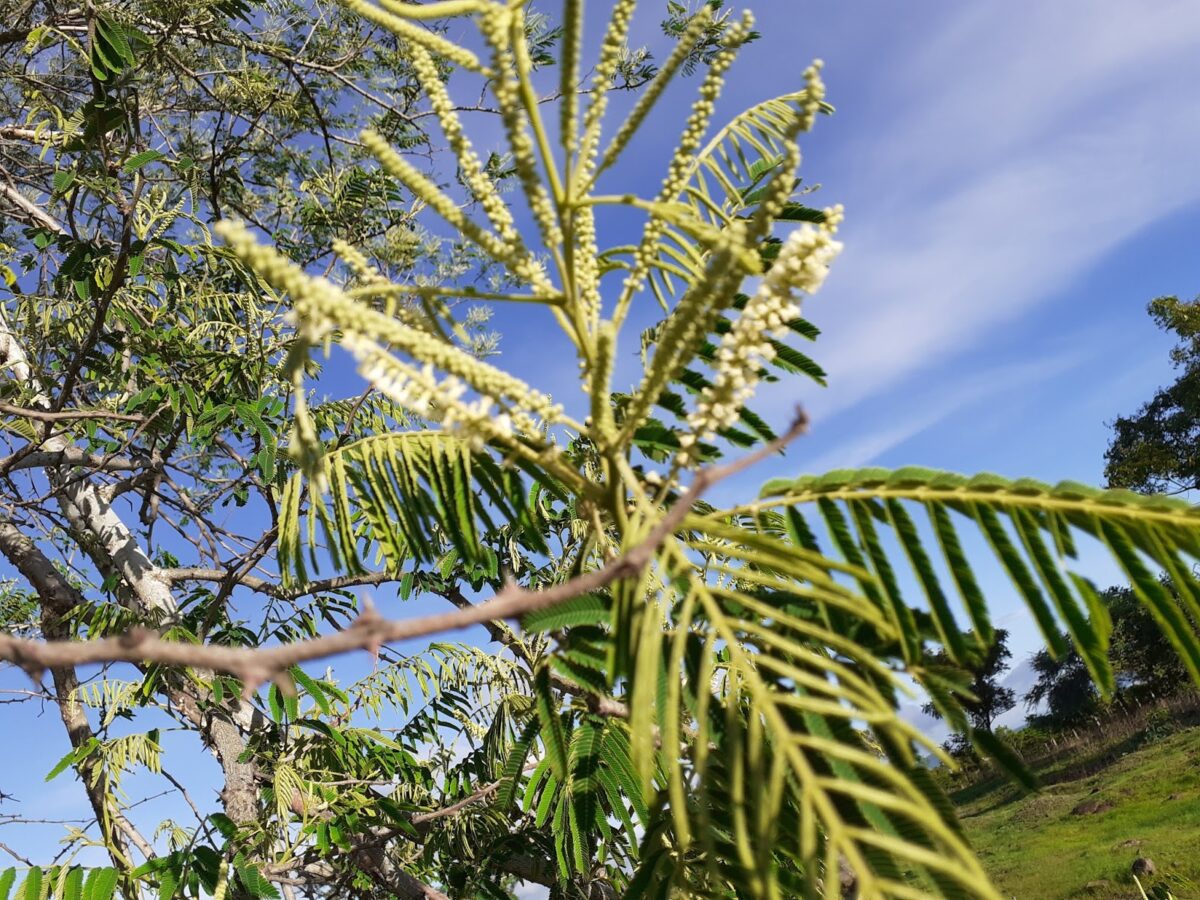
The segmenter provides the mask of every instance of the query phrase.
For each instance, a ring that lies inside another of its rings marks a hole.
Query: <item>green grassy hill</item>
[[[1194,727],[1148,742],[1143,734],[1130,739],[1122,745],[1090,748],[1037,774],[1051,784],[1034,795],[1025,795],[998,778],[953,793],[968,836],[1003,893],[1019,900],[1040,900],[1141,898],[1129,867],[1138,856],[1151,858],[1158,872],[1142,882],[1154,897],[1153,887],[1169,889],[1178,900],[1200,900],[1200,728]]]

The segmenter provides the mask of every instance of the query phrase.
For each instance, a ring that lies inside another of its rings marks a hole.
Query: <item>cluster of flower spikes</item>
[[[595,69],[590,88],[592,101],[584,117],[582,143],[579,148],[579,188],[585,188],[594,173],[601,132],[601,124],[608,108],[609,90],[627,43],[627,38],[637,0],[616,0],[610,13],[609,24]],[[582,17],[582,11],[575,8],[571,13],[573,17]],[[572,27],[578,27],[573,18]]]
[[[412,164],[395,151],[383,136],[368,128],[359,135],[364,147],[374,155],[386,172],[399,180],[419,199],[461,234],[482,248],[489,256],[505,265],[518,278],[529,284],[537,294],[546,296],[558,293],[547,278],[543,265],[518,244],[509,244],[467,217],[461,207]]]
[[[495,399],[481,395],[472,401],[463,398],[469,389],[465,382],[454,376],[438,379],[433,366],[427,363],[420,367],[407,364],[397,359],[373,341],[354,333],[346,333],[341,343],[359,362],[359,373],[383,394],[419,416],[439,421],[444,429],[461,437],[477,450],[490,442],[508,442],[514,435],[514,429],[525,434],[532,434],[537,429],[537,421],[523,411],[497,412]]]
[[[225,219],[215,228],[237,256],[275,288],[290,295],[297,320],[310,343],[318,343],[336,329],[341,335],[341,342],[356,358],[362,374],[387,396],[477,443],[510,438],[515,430],[529,436],[538,432],[538,418],[544,425],[564,420],[562,407],[513,376],[436,337],[376,311],[349,297],[327,279],[310,276],[276,250],[259,244],[243,223]],[[404,362],[383,348],[383,342],[411,356],[416,364]],[[472,389],[481,396],[471,403],[462,397]],[[505,404],[509,412],[492,413],[498,401]],[[450,377],[438,382],[434,370],[445,372]]]
[[[690,447],[735,424],[745,403],[756,390],[762,363],[772,360],[776,352],[770,340],[786,336],[789,322],[801,315],[796,293],[813,294],[820,288],[832,262],[843,246],[832,238],[844,214],[839,205],[825,210],[824,222],[818,227],[806,225],[792,232],[784,242],[775,261],[733,325],[723,338],[716,354],[716,374],[711,384],[701,393],[695,409],[688,418],[690,433],[680,437],[681,446]]]
[[[587,114],[576,190],[582,190],[591,185],[598,173],[611,166],[627,145],[676,73],[684,64],[712,17],[711,10],[706,5],[698,11],[651,83],[643,92],[627,118],[611,141],[602,158],[598,160],[599,123],[606,108],[606,92],[619,61],[634,3],[623,3],[614,7],[612,21],[593,84],[594,101]],[[594,212],[588,205],[573,209],[572,220],[575,244],[573,259],[576,268],[579,298],[595,329],[600,314],[599,271]],[[653,231],[643,240],[652,241],[661,236],[658,231]],[[708,86],[709,94],[720,88],[716,87]],[[728,61],[732,62],[733,52],[729,51]],[[727,64],[723,57],[719,65]]]
[[[408,50],[413,69],[447,140],[448,145],[456,158],[462,179],[481,206],[502,241],[518,252],[524,252],[519,235],[516,231],[510,209],[500,196],[490,178],[485,174],[483,164],[466,134],[432,56],[424,47],[418,44],[408,44]]]
[[[717,318],[728,306],[744,275],[760,273],[758,247],[778,219],[794,189],[794,174],[800,164],[800,150],[794,139],[800,132],[809,130],[822,106],[825,90],[821,75],[822,63],[818,59],[804,71],[806,89],[798,110],[785,132],[783,153],[766,185],[758,208],[746,219],[734,219],[718,232],[708,248],[709,256],[704,278],[690,286],[671,313],[659,338],[657,349],[634,396],[626,417],[628,424],[642,421],[668,382],[696,352],[716,323]],[[688,432],[680,437],[682,452],[678,460],[684,465],[694,461],[695,432]],[[628,278],[624,290],[630,289]]]
[[[492,7],[477,20],[481,33],[492,52],[493,73],[491,86],[507,136],[512,155],[513,167],[526,195],[530,207],[547,247],[561,245],[562,239],[553,203],[539,177],[533,142],[529,133],[527,116],[521,102],[521,88],[528,85],[527,76],[531,65],[526,59],[518,59],[516,51],[523,51],[524,43],[511,40],[511,31],[514,27],[523,30],[524,14],[523,10]],[[524,82],[520,76],[522,69],[526,78]]]

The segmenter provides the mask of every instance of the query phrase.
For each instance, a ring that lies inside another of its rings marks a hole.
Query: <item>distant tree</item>
[[[1038,717],[1044,724],[1054,727],[1062,727],[1078,721],[1096,708],[1098,696],[1084,660],[1078,652],[1073,649],[1057,658],[1044,648],[1035,653],[1031,659],[1031,666],[1038,676],[1037,680],[1024,697],[1027,710],[1034,711],[1045,702],[1046,712]]]
[[[1118,417],[1112,425],[1114,435],[1106,453],[1105,475],[1110,486],[1148,493],[1179,493],[1200,488],[1200,298],[1184,302],[1175,297],[1160,297],[1149,304],[1148,311],[1159,327],[1178,336],[1181,340],[1171,352],[1171,360],[1180,373],[1174,383],[1160,390],[1131,417]]]
[[[1168,694],[1190,686],[1184,667],[1174,654],[1164,653],[1159,626],[1151,614],[1140,602],[1131,587],[1111,587],[1101,594],[1113,620],[1113,629],[1110,641],[1110,653],[1114,670],[1125,686],[1135,685],[1148,688],[1158,694]],[[1178,594],[1170,580],[1163,580],[1164,588],[1178,604]],[[1181,614],[1190,618],[1186,607],[1179,603]]]
[[[972,696],[963,698],[962,706],[973,729],[993,733],[995,719],[1015,706],[1016,698],[1014,691],[1001,685],[1000,678],[1010,668],[1009,664],[1012,654],[1007,644],[1009,636],[1007,630],[999,629],[994,632],[994,639],[985,654],[977,655],[974,664],[955,667],[966,672],[972,677],[967,689]],[[945,650],[940,649],[928,658],[933,666],[953,667],[953,663]],[[932,702],[922,707],[925,713],[939,719],[942,715]]]
[[[1156,620],[1141,603],[1131,587],[1113,586],[1101,592],[1100,597],[1112,622],[1108,654],[1120,689],[1147,688],[1161,695],[1190,688],[1185,668],[1173,654],[1165,653]],[[1039,678],[1025,696],[1026,707],[1032,712],[1045,703],[1045,712],[1034,718],[1051,727],[1066,727],[1095,711],[1101,701],[1084,661],[1076,650],[1055,658],[1044,648],[1032,657],[1031,664]],[[1178,605],[1180,614],[1187,620],[1193,619],[1185,604],[1180,603],[1177,590],[1167,578],[1161,582],[1168,596]]]

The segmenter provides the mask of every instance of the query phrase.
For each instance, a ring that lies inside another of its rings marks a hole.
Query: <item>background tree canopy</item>
[[[1174,297],[1160,297],[1149,304],[1149,313],[1159,327],[1178,336],[1181,340],[1171,352],[1171,360],[1181,373],[1173,384],[1160,390],[1135,415],[1118,417],[1113,424],[1114,435],[1107,452],[1105,474],[1111,486],[1146,492],[1178,493],[1200,488],[1200,458],[1196,452],[1200,435],[1200,300],[1182,301]]]
[[[1051,659],[1076,659],[1103,696],[1115,690],[1111,621],[1099,592],[1072,566],[1081,537],[1106,547],[1189,677],[1200,682],[1199,594],[1191,566],[1200,555],[1200,517],[1182,500],[924,469],[838,471],[773,480],[730,506],[704,494],[799,438],[807,421],[770,422],[752,406],[758,384],[789,379],[799,396],[824,373],[796,344],[818,336],[799,310],[837,255],[841,207],[813,208],[797,177],[800,139],[830,110],[818,63],[727,122],[713,120],[727,70],[756,35],[750,15],[667,3],[662,27],[677,43],[659,62],[627,45],[634,2],[617,2],[599,44],[586,40],[582,2],[567,0],[553,18],[495,0],[323,4],[9,2],[1,44],[0,192],[4,270],[0,551],[17,574],[4,593],[0,657],[23,669],[61,716],[70,749],[48,774],[79,779],[95,822],[69,835],[64,855],[0,874],[0,894],[30,897],[511,897],[520,882],[545,885],[555,897],[837,897],[998,897],[920,759],[947,754],[897,712],[911,683],[976,748],[1029,779],[975,711],[962,674],[1002,645],[968,553],[1000,565],[1042,629]],[[559,327],[579,380],[530,385],[491,362],[490,309],[520,305]],[[631,194],[615,168],[672,83],[691,74],[695,101],[654,196]],[[182,816],[146,829],[138,806],[155,783],[179,794]],[[222,786],[216,799],[187,790],[197,749],[215,757]],[[623,119],[607,115],[613,90],[636,92]],[[322,660],[352,649],[361,653],[339,676]],[[410,599],[427,615],[397,615]],[[474,624],[481,639],[452,641]]]

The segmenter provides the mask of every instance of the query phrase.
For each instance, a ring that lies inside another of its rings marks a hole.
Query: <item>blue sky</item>
[[[810,351],[830,375],[827,390],[793,383],[765,388],[755,406],[781,425],[800,401],[813,417],[812,431],[783,458],[718,489],[723,500],[741,500],[768,476],[869,465],[924,465],[954,470],[1102,483],[1108,421],[1133,410],[1173,377],[1166,355],[1171,343],[1145,315],[1146,302],[1161,294],[1200,295],[1200,106],[1186,100],[1200,77],[1200,14],[1192,3],[1168,1],[1060,0],[1050,4],[985,2],[851,3],[775,1],[752,4],[762,36],[733,68],[716,120],[723,121],[755,101],[799,87],[803,68],[814,58],[824,59],[828,98],[838,110],[803,141],[805,184],[820,183],[813,204],[845,204],[844,250],[822,292],[805,303],[804,314],[824,331]],[[690,102],[694,81],[672,92],[609,181],[654,190]],[[984,583],[999,624],[1009,629],[1017,667],[1042,641],[1003,575],[983,565]],[[525,342],[508,333],[502,363],[546,384],[548,354],[542,341]],[[1102,586],[1122,580],[1103,552],[1084,546],[1079,569]],[[636,35],[661,59],[668,45],[656,32],[657,7],[645,3]],[[1022,716],[1020,707],[1002,721],[1012,725]],[[1012,674],[1023,692],[1027,670]]]
[[[1166,355],[1171,342],[1145,315],[1145,303],[1159,294],[1200,294],[1200,107],[1186,100],[1200,77],[1200,14],[1191,3],[1058,0],[1054,3],[804,3],[778,1],[752,4],[763,36],[735,67],[721,104],[727,114],[800,83],[800,72],[812,58],[824,58],[828,98],[838,110],[804,140],[803,178],[822,185],[813,202],[845,204],[844,249],[821,293],[805,302],[805,315],[824,330],[811,352],[829,373],[829,388],[769,387],[758,404],[781,422],[797,399],[811,412],[814,427],[785,459],[765,465],[748,478],[852,466],[920,464],[963,471],[1101,482],[1108,421],[1132,410],[1173,377]],[[992,599],[1011,628],[1018,660],[1038,642],[1004,582],[996,580]],[[1099,583],[1115,576],[1111,568],[1083,561]],[[754,485],[742,483],[725,491],[742,495]],[[659,135],[672,137],[665,111]]]
[[[831,100],[839,111],[808,142],[804,170],[847,208],[845,250],[824,290],[804,310],[825,332],[814,354],[830,372],[830,388],[806,401],[814,416],[813,436],[792,454],[804,468],[918,463],[951,469],[1099,482],[1110,419],[1132,410],[1172,376],[1165,355],[1170,342],[1145,316],[1145,303],[1160,293],[1200,294],[1200,172],[1195,151],[1200,134],[1200,108],[1183,99],[1200,75],[1200,17],[1194,5],[1174,2],[1065,2],[1048,3],[804,4],[804,23],[797,22],[800,4],[772,3],[758,8],[766,37],[759,51],[824,57]],[[1011,618],[1017,660],[1027,654],[1037,640],[1025,616]],[[996,580],[991,600],[1011,615],[1011,592]],[[1090,574],[1102,582],[1112,570],[1094,565]]]
[[[801,85],[801,72],[812,58],[823,57],[830,101],[838,108],[805,142],[804,180],[823,184],[816,202],[845,204],[844,251],[823,291],[805,305],[805,314],[825,331],[811,352],[830,372],[830,387],[767,391],[761,404],[781,423],[798,400],[814,419],[812,432],[782,460],[770,462],[725,492],[744,497],[768,476],[849,466],[921,464],[952,469],[1099,482],[1109,419],[1131,410],[1172,377],[1167,357],[1170,340],[1156,331],[1143,309],[1157,294],[1200,294],[1200,107],[1192,99],[1200,74],[1200,12],[1190,0],[1061,0],[1052,3],[928,0],[919,3],[774,1],[753,3],[763,37],[738,63],[720,106],[725,113]],[[44,788],[40,779],[67,747],[52,709],[40,720],[25,706],[20,742],[11,741],[14,719],[6,719],[1,788],[27,801],[38,797],[48,817],[79,808],[77,787],[65,777]],[[675,93],[618,171],[649,189],[658,182],[695,81]],[[549,368],[549,330],[530,313],[525,333],[507,330],[501,363],[541,384],[575,376],[573,365]],[[987,581],[1000,623],[1011,630],[1018,662],[1036,646],[1036,636],[1002,579]],[[645,0],[638,35],[661,57],[667,44],[656,32],[659,3]],[[1115,576],[1108,565],[1085,557],[1086,571],[1102,584]],[[0,840],[31,847],[5,828]],[[601,18],[606,5],[593,3],[592,17]]]

